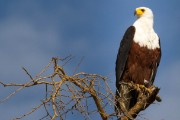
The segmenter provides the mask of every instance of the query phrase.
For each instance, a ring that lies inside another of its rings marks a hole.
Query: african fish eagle
[[[140,7],[135,9],[134,15],[136,15],[137,19],[132,26],[129,27],[125,33],[122,40],[120,44],[120,47],[117,56],[115,72],[116,70],[116,89],[117,87],[116,94],[116,103],[115,109],[116,107],[116,113],[117,111],[121,112],[125,112],[132,108],[136,103],[137,101],[137,93],[131,89],[127,86],[121,84],[123,83],[132,82],[136,84],[144,85],[146,87],[152,86],[156,75],[157,69],[159,65],[161,56],[161,53],[160,40],[158,36],[155,32],[153,28],[153,14],[152,10],[146,7]]]

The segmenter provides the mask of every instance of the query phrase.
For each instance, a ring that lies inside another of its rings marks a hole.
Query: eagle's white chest
[[[133,25],[135,28],[135,30],[134,41],[140,45],[142,47],[147,47],[149,49],[153,49],[160,48],[159,42],[159,38],[157,34],[154,32],[153,28],[150,24],[149,22],[144,19],[140,19],[136,21]]]

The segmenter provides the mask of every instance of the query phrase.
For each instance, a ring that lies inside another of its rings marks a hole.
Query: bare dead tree
[[[45,119],[50,118],[48,119],[54,120],[58,118],[62,120],[66,119],[66,115],[74,111],[78,111],[85,119],[91,119],[90,115],[98,113],[103,120],[113,119],[116,116],[121,120],[128,120],[135,119],[139,112],[145,109],[156,100],[161,99],[157,95],[160,89],[154,86],[147,88],[145,86],[131,83],[125,84],[135,90],[139,92],[138,100],[136,105],[125,114],[122,114],[119,116],[116,115],[114,109],[115,103],[114,105],[116,99],[114,93],[108,84],[109,80],[108,78],[97,74],[88,74],[83,72],[75,73],[71,76],[67,74],[63,68],[64,64],[71,60],[71,57],[64,58],[66,59],[53,58],[47,66],[34,78],[31,75],[24,67],[23,69],[31,80],[26,83],[20,84],[15,84],[13,83],[7,84],[0,82],[4,87],[13,87],[18,86],[19,88],[17,90],[10,94],[4,99],[0,101],[2,103],[10,98],[20,91],[28,87],[30,87],[42,85],[46,85],[46,90],[44,91],[46,95],[39,105],[34,107],[32,110],[14,119],[21,119],[33,113],[37,110],[43,107],[47,114],[41,119]],[[54,69],[50,75],[44,75],[43,73],[52,67],[52,65]],[[111,113],[108,113],[107,109],[111,108],[110,109],[114,110]],[[58,61],[65,63],[59,66]],[[93,101],[95,107],[90,107]],[[51,106],[49,110],[49,105]]]

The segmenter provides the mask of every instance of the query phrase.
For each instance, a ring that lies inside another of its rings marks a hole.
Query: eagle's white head
[[[153,19],[153,14],[152,10],[146,7],[139,7],[135,9],[134,15],[138,16],[137,17],[137,18],[141,18],[141,17]]]
[[[140,7],[136,8],[134,13],[137,17],[138,18],[134,23],[133,25],[135,28],[136,29],[134,37],[134,41],[140,45],[142,47],[147,47],[149,49],[153,49],[158,48],[160,47],[159,42],[159,38],[155,32],[153,28],[153,24],[154,22],[153,18],[153,14],[152,10],[146,7]]]

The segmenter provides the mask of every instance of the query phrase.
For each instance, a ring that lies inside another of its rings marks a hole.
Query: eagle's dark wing
[[[160,39],[159,37],[159,42],[160,48],[156,50],[157,57],[156,55],[157,59],[157,60],[155,64],[153,70],[152,68],[152,72],[150,80],[150,85],[152,85],[154,81],[157,71],[157,69],[159,65],[161,58],[161,48]]]
[[[119,87],[119,83],[121,79],[121,77],[123,73],[125,67],[129,52],[130,51],[134,36],[135,32],[135,28],[134,26],[130,26],[125,33],[122,40],[120,44],[120,47],[117,55],[116,66],[115,70],[116,72],[116,85],[117,89]]]

